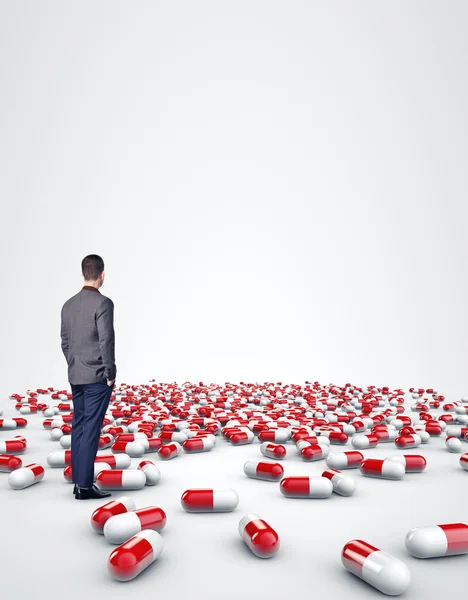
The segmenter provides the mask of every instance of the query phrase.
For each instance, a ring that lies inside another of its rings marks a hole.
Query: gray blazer
[[[61,346],[68,365],[68,380],[70,384],[105,383],[107,379],[112,380],[116,379],[115,348],[115,336],[113,323],[114,305],[111,299],[101,294],[98,289],[90,286],[84,286],[79,292],[66,301],[61,310]]]

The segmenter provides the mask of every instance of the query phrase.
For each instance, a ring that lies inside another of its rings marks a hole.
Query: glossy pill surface
[[[112,577],[119,581],[130,581],[136,577],[153,563],[161,554],[164,546],[163,539],[159,533],[153,530],[147,529],[138,533],[113,551],[108,560],[108,570]]]
[[[239,500],[237,492],[232,489],[217,490],[211,489],[189,489],[184,492],[181,497],[181,506],[188,512],[228,512],[232,511],[238,506]]]
[[[238,528],[240,536],[252,552],[259,558],[269,558],[276,554],[280,547],[280,542],[278,534],[270,525],[255,514],[250,514],[245,516],[240,520]]]
[[[349,571],[370,585],[382,592],[388,595],[398,595],[406,591],[410,584],[411,580],[410,572],[406,564],[398,559],[361,540],[354,540],[347,543],[343,548],[341,557],[343,566]]]

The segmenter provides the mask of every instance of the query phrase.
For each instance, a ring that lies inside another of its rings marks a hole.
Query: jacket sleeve
[[[61,345],[62,351],[68,363],[69,342],[69,338],[64,318],[64,312],[62,307],[61,316]]]
[[[96,315],[96,322],[102,359],[105,369],[105,375],[107,379],[114,380],[116,376],[115,353],[115,335],[113,322],[114,314],[114,306],[113,301],[107,298],[100,306],[97,310]]]

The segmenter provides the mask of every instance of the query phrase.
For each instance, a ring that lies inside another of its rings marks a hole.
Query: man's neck
[[[91,281],[84,281],[84,282],[83,286],[87,286],[96,288],[97,290],[100,287],[97,282]]]

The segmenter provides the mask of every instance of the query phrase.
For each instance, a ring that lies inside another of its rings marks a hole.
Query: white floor
[[[333,496],[326,500],[287,499],[279,492],[279,484],[248,479],[243,473],[243,463],[249,459],[261,459],[258,439],[250,446],[233,447],[219,435],[214,451],[192,455],[182,454],[174,460],[163,462],[154,453],[145,457],[156,461],[163,475],[159,484],[136,492],[123,492],[135,499],[137,508],[157,504],[167,513],[167,526],[162,532],[165,545],[161,558],[133,581],[124,583],[114,581],[107,572],[107,559],[113,548],[90,528],[90,515],[103,501],[76,501],[72,494],[72,486],[64,481],[63,469],[47,467],[46,454],[61,447],[49,439],[49,432],[42,427],[43,415],[27,415],[29,423],[25,430],[0,431],[0,441],[22,433],[28,440],[28,451],[22,456],[23,464],[38,462],[46,467],[45,479],[38,484],[21,491],[10,490],[7,473],[0,473],[1,540],[0,547],[1,600],[27,600],[37,597],[65,597],[69,600],[79,599],[140,597],[217,599],[315,597],[357,599],[384,597],[381,593],[347,572],[341,564],[340,555],[343,544],[355,538],[363,539],[405,561],[411,571],[412,583],[403,598],[425,600],[451,596],[466,588],[468,556],[421,560],[410,557],[404,546],[405,533],[413,527],[467,521],[466,494],[468,487],[468,473],[459,466],[459,454],[447,453],[442,436],[408,453],[423,453],[429,463],[425,473],[405,475],[402,481],[387,481],[362,477],[358,470],[346,471],[356,479],[357,489],[353,497]],[[235,512],[220,514],[188,514],[181,508],[180,495],[190,487],[233,487],[239,493],[240,503]],[[281,549],[273,559],[257,559],[241,541],[237,529],[241,516],[255,512],[280,534]],[[287,458],[282,462],[286,475],[320,475],[326,466],[323,461],[304,463],[289,441]],[[379,458],[400,452],[390,443],[363,452],[365,456]],[[3,395],[0,404],[4,418],[21,416],[14,408],[14,402]],[[333,445],[331,450],[338,452],[344,449]],[[133,466],[142,459],[132,459]],[[408,395],[408,406],[414,402]]]

